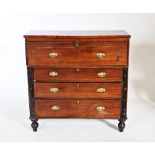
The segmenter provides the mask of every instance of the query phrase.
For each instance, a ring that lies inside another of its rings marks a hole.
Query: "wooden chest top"
[[[28,41],[38,41],[51,40],[60,39],[60,40],[65,38],[68,39],[88,39],[88,38],[93,40],[94,39],[109,40],[113,41],[118,40],[124,41],[129,39],[130,37],[130,35],[126,32],[123,30],[103,30],[105,31],[97,30],[83,30],[77,31],[73,30],[75,31],[31,31],[25,35],[24,36],[27,42]]]

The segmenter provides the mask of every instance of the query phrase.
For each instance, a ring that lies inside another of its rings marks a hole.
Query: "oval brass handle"
[[[48,74],[53,77],[59,76],[58,75],[58,73],[54,71],[52,71]]]
[[[101,78],[102,78],[106,77],[106,73],[104,72],[101,72],[97,73],[97,76]]]
[[[52,105],[51,110],[57,111],[61,109],[60,106],[53,106]]]
[[[99,106],[95,109],[100,112],[102,111],[105,111],[106,108],[103,106]]]
[[[96,54],[98,58],[103,59],[105,57],[105,53],[101,52],[100,52]]]
[[[55,93],[59,91],[59,89],[57,88],[50,88],[50,92]]]
[[[104,88],[98,88],[97,91],[98,93],[102,93],[106,91],[106,89]]]
[[[50,52],[52,53],[49,53],[49,57],[52,58],[54,58],[58,56],[58,53],[54,52]]]

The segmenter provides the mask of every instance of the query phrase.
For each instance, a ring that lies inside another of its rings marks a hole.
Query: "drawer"
[[[93,99],[102,99],[117,98],[121,98],[122,83],[34,83],[34,94],[36,98],[48,98],[55,99],[59,98],[66,99],[86,99],[84,98]]]
[[[93,68],[88,68],[64,69],[58,69],[55,68],[51,69],[34,69],[34,78],[36,81],[45,82],[43,81],[56,82],[106,82],[121,81],[122,79],[122,69],[117,69],[97,68],[91,69]]]
[[[27,52],[27,56],[28,64],[34,66],[44,66],[61,67],[65,68],[72,67],[70,68],[77,67],[93,67],[91,66],[101,67],[105,65],[126,65],[127,63],[127,48],[126,44],[116,44],[112,43],[110,44],[103,44],[103,46],[99,46],[89,47],[86,43],[86,45],[80,48],[75,48],[71,46],[70,48],[66,45],[67,47],[60,46],[60,47],[43,46],[29,47],[28,45]],[[89,44],[92,46],[94,45]]]
[[[121,101],[119,100],[41,100],[37,99],[36,101],[35,99],[35,109],[37,118],[118,118],[120,117],[121,107]]]

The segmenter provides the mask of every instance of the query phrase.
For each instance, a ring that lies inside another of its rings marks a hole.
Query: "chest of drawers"
[[[34,31],[24,36],[26,45],[26,59],[28,78],[29,102],[31,124],[33,131],[37,131],[38,125],[38,119],[45,118],[80,118],[103,119],[119,119],[118,128],[121,133],[125,127],[125,122],[127,118],[127,92],[128,66],[129,44],[130,35],[123,31],[60,31],[40,32]]]

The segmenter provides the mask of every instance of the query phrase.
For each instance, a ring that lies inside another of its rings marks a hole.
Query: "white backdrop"
[[[0,30],[0,39],[1,43],[0,54],[1,66],[0,79],[1,84],[0,91],[1,96],[0,111],[1,109],[0,118],[0,140],[27,141],[25,140],[37,141],[41,140],[48,141],[155,141],[155,82],[154,83],[155,75],[155,14],[19,14],[13,15],[12,14],[1,16]],[[131,35],[130,52],[130,66],[129,71],[128,114],[127,126],[123,134],[121,134],[116,130],[117,121],[112,121],[86,120],[47,120],[39,121],[40,125],[38,133],[34,134],[31,130],[28,119],[29,115],[28,106],[27,81],[24,40],[23,35],[30,30],[107,30],[125,30]],[[105,130],[106,134],[103,134]]]

